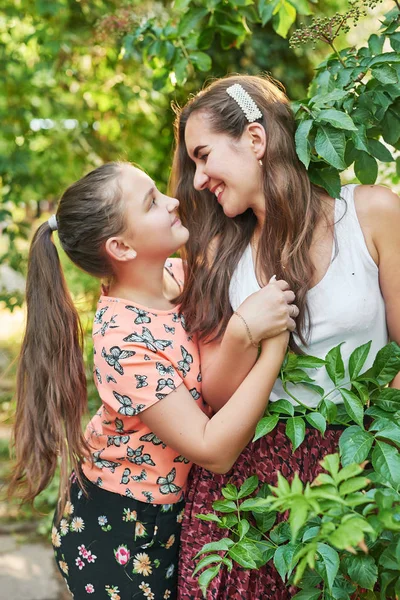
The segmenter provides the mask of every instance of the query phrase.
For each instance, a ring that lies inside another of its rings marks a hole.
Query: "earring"
[[[263,168],[263,164],[261,159],[259,159],[258,162],[261,168],[262,166]]]

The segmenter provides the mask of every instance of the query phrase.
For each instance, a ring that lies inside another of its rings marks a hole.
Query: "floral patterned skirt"
[[[71,501],[67,503],[62,519],[53,523],[52,540],[57,564],[75,600],[81,600],[91,597],[100,600],[176,600],[177,568],[180,532],[183,516],[184,501],[169,505],[147,504],[103,489],[85,479],[88,496],[83,493],[73,475],[71,479]]]
[[[303,482],[311,482],[322,469],[319,463],[325,455],[337,452],[339,438],[344,428],[332,426],[327,428],[324,438],[315,428],[307,427],[305,440],[293,455],[290,443],[284,432],[285,426],[280,422],[273,432],[246,447],[229,473],[225,475],[214,474],[200,467],[193,467],[189,477],[184,518],[181,537],[181,549],[179,565],[178,600],[202,600],[203,597],[196,580],[192,575],[195,564],[194,557],[206,543],[217,541],[226,535],[225,530],[219,529],[216,523],[199,520],[195,515],[213,512],[212,505],[214,501],[222,498],[221,488],[231,483],[239,488],[245,479],[256,474],[261,482],[276,485],[278,469],[285,477],[291,478],[297,470]],[[211,583],[207,593],[207,600],[288,600],[294,596],[294,590],[287,589],[271,561],[259,570],[245,570],[235,563],[231,572],[224,568]]]

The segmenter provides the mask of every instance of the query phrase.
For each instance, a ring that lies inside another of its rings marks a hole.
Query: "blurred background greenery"
[[[167,187],[173,147],[173,103],[182,104],[208,80],[234,72],[257,74],[267,72],[282,82],[291,98],[298,101],[306,97],[316,66],[332,53],[332,47],[323,41],[291,48],[289,37],[300,24],[311,24],[314,17],[325,19],[326,27],[333,27],[327,20],[337,13],[345,14],[351,3],[344,0],[321,1],[309,0],[177,0],[170,2],[99,0],[3,0],[0,15],[0,385],[0,479],[4,481],[9,470],[9,435],[14,409],[13,397],[16,362],[24,321],[23,292],[29,239],[35,228],[55,210],[57,200],[64,188],[92,168],[110,160],[130,160],[142,166],[157,182],[163,191]],[[86,333],[86,359],[89,388],[89,412],[93,413],[98,405],[91,367],[91,321],[100,283],[74,268],[63,256],[62,260],[69,286],[81,314]],[[336,49],[364,45],[370,34],[378,31],[382,15],[399,3],[360,0],[353,5],[362,9],[352,20],[344,20],[335,42]],[[0,512],[0,522],[37,520],[37,514],[27,508],[20,510],[3,502]],[[380,164],[379,181],[398,189],[399,177],[394,160]],[[48,512],[57,499],[57,481],[38,500],[36,506],[41,512]],[[342,174],[345,181],[354,180],[354,172],[350,168]],[[40,532],[48,530],[49,516],[39,522]]]

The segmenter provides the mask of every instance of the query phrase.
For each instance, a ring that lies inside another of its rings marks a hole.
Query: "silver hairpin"
[[[239,84],[234,84],[225,90],[237,103],[242,110],[246,118],[250,123],[255,121],[263,116],[260,110],[257,105],[246,90]]]
[[[48,220],[48,224],[50,228],[52,231],[56,231],[58,229],[58,225],[56,216],[54,213]]]

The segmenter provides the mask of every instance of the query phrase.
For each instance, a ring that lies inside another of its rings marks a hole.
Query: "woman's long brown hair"
[[[268,77],[237,75],[217,80],[190,100],[182,109],[176,109],[175,135],[176,147],[171,178],[172,193],[179,199],[182,220],[191,233],[184,252],[188,267],[184,290],[179,299],[189,328],[199,333],[200,339],[215,339],[222,335],[232,313],[229,300],[229,286],[232,276],[240,258],[251,239],[257,222],[254,213],[250,210],[233,218],[228,218],[209,190],[196,191],[192,185],[196,166],[187,153],[185,142],[185,128],[190,115],[200,111],[208,117],[212,132],[226,134],[236,140],[241,137],[248,122],[242,110],[226,91],[229,86],[238,83],[248,92],[263,114],[260,122],[266,130],[266,149],[263,159],[263,181],[266,215],[260,240],[257,262],[266,283],[274,273],[278,279],[285,279],[296,294],[296,303],[301,311],[297,319],[297,333],[302,343],[306,346],[309,318],[305,294],[310,286],[314,270],[310,257],[310,248],[314,229],[321,215],[321,189],[311,184],[305,168],[297,157],[294,140],[295,122],[288,100],[281,86]],[[291,348],[300,351],[292,337]]]
[[[27,314],[26,329],[21,349],[17,376],[16,411],[14,430],[14,442],[16,461],[8,490],[9,496],[16,495],[24,502],[31,502],[50,483],[59,462],[60,466],[60,493],[61,501],[58,514],[62,513],[68,493],[68,477],[71,469],[75,470],[81,484],[80,462],[89,455],[88,447],[83,435],[81,421],[87,407],[86,379],[82,352],[83,334],[79,317],[67,288],[56,247],[52,239],[52,231],[47,221],[39,227],[33,238],[29,255],[26,292]],[[110,163],[96,169],[68,188],[61,198],[57,212],[58,231],[61,245],[70,258],[78,267],[97,277],[110,276],[111,270],[104,253],[105,240],[124,231],[124,222],[118,178],[122,166],[117,163]]]

